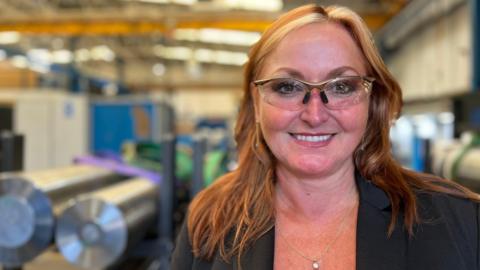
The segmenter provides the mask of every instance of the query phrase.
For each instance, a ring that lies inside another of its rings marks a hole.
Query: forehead
[[[360,49],[348,31],[341,25],[337,23],[325,22],[318,22],[309,24],[293,30],[284,37],[273,51],[268,55],[261,71],[261,76],[278,75],[277,73],[283,70],[291,70],[301,74],[304,79],[322,79],[332,70],[346,67],[361,75],[366,74],[366,67],[364,57]]]

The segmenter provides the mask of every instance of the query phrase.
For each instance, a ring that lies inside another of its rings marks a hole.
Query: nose
[[[312,91],[309,96],[308,101],[304,106],[305,106],[300,115],[300,119],[307,123],[311,126],[315,126],[324,123],[329,117],[329,112],[324,103],[318,91]]]

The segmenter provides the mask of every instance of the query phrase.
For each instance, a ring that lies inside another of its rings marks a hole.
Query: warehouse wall
[[[463,4],[448,14],[429,24],[416,32],[402,42],[402,46],[390,57],[387,63],[391,71],[398,80],[404,91],[404,97],[406,101],[421,99],[430,99],[441,96],[455,94],[469,91],[471,75],[471,16],[468,4]]]

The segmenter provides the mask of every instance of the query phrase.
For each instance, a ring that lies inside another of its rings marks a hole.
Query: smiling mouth
[[[289,134],[292,136],[296,139],[300,141],[313,142],[323,142],[329,140],[332,136],[333,138],[334,134],[320,135],[307,135],[293,134]]]

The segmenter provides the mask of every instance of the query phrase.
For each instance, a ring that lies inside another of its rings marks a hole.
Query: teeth
[[[296,135],[293,136],[298,140],[312,142],[319,142],[328,140],[332,135],[314,136]]]

